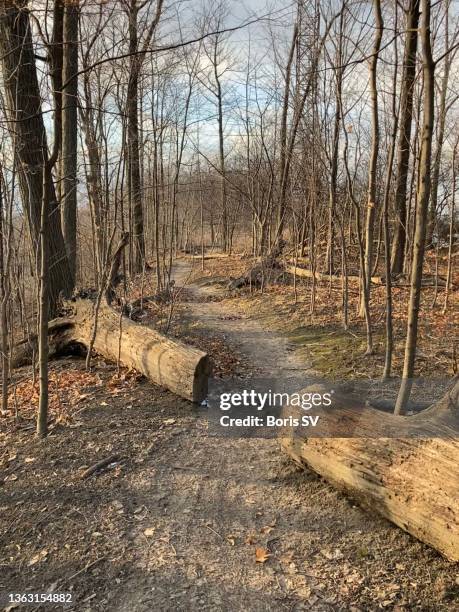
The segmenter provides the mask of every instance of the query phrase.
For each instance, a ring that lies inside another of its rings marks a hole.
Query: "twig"
[[[68,578],[64,580],[64,583],[67,583],[73,580],[80,575],[85,572],[92,568],[92,567],[106,558],[105,554],[104,556],[100,557],[94,561],[84,567],[74,574]]]
[[[99,461],[85,470],[82,474],[80,478],[85,479],[87,478],[97,471],[98,471],[112,463],[117,461],[121,458],[116,454],[108,457]]]
[[[208,529],[215,534],[220,538],[223,540],[224,540],[223,536],[220,534],[215,530],[211,527],[207,525],[205,525],[207,529]]]

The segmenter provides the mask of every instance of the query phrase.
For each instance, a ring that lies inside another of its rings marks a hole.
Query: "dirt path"
[[[136,566],[107,599],[107,609],[123,612],[159,610],[270,610],[309,610],[454,609],[454,569],[434,552],[381,519],[367,515],[313,474],[301,472],[283,457],[275,440],[217,439],[207,435],[204,417],[200,410],[188,411],[178,401],[176,412],[169,421],[169,438],[151,450],[147,465],[130,480],[131,504],[146,520],[134,526],[128,535],[135,548]],[[221,302],[202,301],[202,297],[219,290],[204,283],[188,286],[187,318],[202,332],[223,334],[226,342],[253,366],[253,375],[286,376],[300,368],[285,339],[264,329],[261,320],[250,319]],[[185,284],[189,275],[188,265],[182,261],[175,268],[176,285]],[[266,563],[256,563],[256,547],[267,547],[271,555]],[[151,536],[145,537],[145,525],[152,527]]]
[[[250,363],[253,375],[261,377],[281,377],[290,376],[300,371],[305,372],[304,366],[290,349],[287,339],[280,335],[265,329],[259,320],[248,317],[245,313],[234,310],[234,306],[225,305],[220,302],[204,301],[200,298],[224,294],[226,290],[222,286],[208,281],[203,283],[195,284],[187,284],[190,271],[188,262],[182,259],[177,261],[173,277],[177,286],[185,286],[195,301],[187,302],[187,313],[190,319],[206,330],[223,334],[228,343]]]
[[[301,471],[281,453],[277,440],[214,437],[209,430],[206,411],[125,370],[118,376],[116,365],[98,359],[93,372],[87,373],[82,359],[71,357],[51,363],[53,376],[66,381],[70,395],[56,396],[56,413],[70,419],[53,422],[50,437],[42,442],[33,436],[34,425],[24,417],[12,421],[12,431],[0,433],[0,593],[70,592],[74,599],[67,612],[238,611],[289,611],[458,610],[459,576],[457,565],[449,564],[436,553],[382,519],[366,513],[310,472]],[[268,320],[235,310],[235,301],[225,298],[223,286],[204,278],[182,290],[179,322],[192,341],[207,342],[217,360],[222,357],[221,373],[237,371],[243,378],[288,377],[302,368],[305,381],[309,377],[283,337],[264,328]],[[120,458],[112,466],[82,481],[83,469],[113,454]],[[175,269],[176,284],[186,284],[190,269],[182,260]],[[256,547],[269,550],[265,564],[256,562]],[[239,357],[227,367],[228,355]],[[26,609],[48,610],[47,605]]]

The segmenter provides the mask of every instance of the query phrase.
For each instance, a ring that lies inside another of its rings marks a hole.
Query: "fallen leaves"
[[[48,555],[48,552],[45,548],[37,553],[29,560],[28,565],[28,566],[32,566],[40,562],[45,559]]]
[[[156,529],[155,527],[148,527],[150,528],[146,528],[143,533],[147,537],[153,537],[155,533]]]
[[[75,368],[67,368],[49,372],[49,414],[59,423],[69,423],[76,408],[80,409],[81,404],[91,399],[91,393],[82,391],[99,387],[103,384],[98,374]],[[17,412],[26,418],[34,418],[39,402],[39,384],[38,380],[27,379],[11,387],[8,400],[10,414]]]
[[[329,550],[323,549],[322,548],[321,553],[326,559],[331,560],[339,560],[343,558],[344,556],[341,550],[339,549],[335,549],[331,551]]]
[[[133,389],[137,386],[138,382],[141,378],[141,375],[136,371],[132,369],[125,369],[121,370],[120,374],[116,373],[107,381],[106,386],[110,393],[112,395],[116,396]]]
[[[263,547],[257,547],[255,550],[255,555],[257,564],[258,563],[263,563],[267,562],[271,555],[268,549]]]

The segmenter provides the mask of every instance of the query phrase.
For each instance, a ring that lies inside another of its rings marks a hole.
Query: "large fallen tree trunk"
[[[100,305],[97,320],[97,332],[92,346],[94,351],[112,361],[119,361],[125,366],[136,369],[152,381],[168,389],[179,396],[196,403],[203,401],[207,396],[208,378],[210,374],[210,364],[207,354],[177,340],[168,338],[151,328],[137,323],[121,315],[104,302]],[[78,344],[88,348],[93,338],[94,314],[94,302],[88,299],[80,299],[65,305],[74,313],[64,319],[57,319],[50,322],[50,353],[55,354],[66,350],[69,345]],[[37,340],[33,338],[16,346],[12,358],[13,367],[30,363]]]
[[[121,363],[137,370],[154,382],[193,402],[202,402],[207,396],[207,386],[210,369],[209,359],[206,353],[179,341],[168,338],[149,327],[142,326],[124,317],[120,318],[120,314],[104,303],[98,312],[97,332],[93,346],[96,352],[112,360],[120,359]],[[75,314],[74,323],[65,333],[71,342],[76,342],[88,346],[91,340],[94,320],[93,305],[89,300],[77,300],[74,305]]]
[[[341,275],[330,275],[325,273],[313,272],[309,269],[300,266],[298,261],[296,267],[294,260],[289,260],[292,265],[286,265],[285,270],[290,274],[305,278],[311,278],[314,276],[315,280],[328,281],[337,281],[342,282],[343,278]],[[446,287],[446,279],[440,276],[424,275],[422,282],[422,287]],[[393,277],[392,284],[393,287],[410,287],[409,280],[403,275],[397,275]],[[378,276],[372,276],[370,280],[373,285],[381,286],[386,284],[384,277]],[[347,281],[360,282],[360,276],[349,274],[347,277]],[[455,288],[454,283],[451,287]]]
[[[105,291],[98,294],[96,302],[89,299],[77,299],[64,305],[69,314],[66,318],[57,319],[49,323],[49,354],[53,355],[63,351],[70,345],[78,344],[88,348],[88,358],[92,350],[107,358],[139,371],[155,383],[192,402],[200,403],[207,397],[210,362],[207,354],[182,342],[168,338],[150,327],[142,326],[116,312],[110,305],[116,300],[116,287],[120,280],[118,272],[121,264],[123,251],[128,243],[129,236],[128,232],[122,232],[118,245],[113,254],[110,270],[104,281]],[[18,344],[13,351],[11,362],[13,368],[33,361],[37,348],[37,336]]]
[[[271,279],[275,271],[283,271],[283,268],[281,264],[278,260],[285,245],[284,241],[281,239],[271,252],[265,256],[257,258],[255,265],[249,267],[247,271],[241,276],[235,279],[231,277],[228,287],[229,290],[233,290],[241,288],[245,286],[258,286],[263,285],[266,281]]]
[[[331,275],[323,273],[317,272],[313,272],[308,269],[293,265],[287,265],[285,269],[290,274],[300,277],[312,278],[313,277],[317,280],[329,281],[330,280],[342,281],[342,276],[338,275]],[[372,276],[371,279],[372,284],[379,285],[384,284],[384,280],[378,276]],[[359,282],[361,277],[353,275],[348,275],[347,277],[348,281],[354,281]]]
[[[229,258],[229,254],[225,253],[205,253],[203,258],[202,254],[192,254],[186,253],[184,256],[186,259],[197,260],[199,261],[203,259],[205,260],[220,259],[227,259]],[[238,254],[233,254],[236,255]]]
[[[377,411],[347,397],[334,394],[333,409],[324,413],[324,437],[301,438],[291,430],[281,441],[283,449],[300,464],[308,466],[338,488],[343,490],[364,506],[376,511],[422,541],[434,547],[450,560],[459,561],[459,382],[457,378],[452,390],[439,402],[423,412],[409,417],[402,417]],[[315,391],[325,390],[316,386]],[[352,437],[346,437],[351,432]]]

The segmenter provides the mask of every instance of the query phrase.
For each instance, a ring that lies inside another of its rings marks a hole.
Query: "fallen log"
[[[101,304],[98,316],[97,332],[93,346],[94,351],[113,361],[120,359],[121,363],[138,371],[154,382],[182,397],[196,403],[203,401],[207,395],[207,385],[210,372],[210,362],[207,354],[178,340],[168,338],[151,328],[139,324],[120,315],[106,304]],[[73,325],[64,332],[68,340],[88,347],[93,334],[93,303],[88,300],[78,300],[72,304],[74,310]]]
[[[311,278],[313,277],[317,280],[327,281],[332,280],[342,282],[342,275],[331,275],[323,273],[317,272],[313,272],[308,269],[292,265],[287,265],[285,269],[289,273],[296,276],[301,277]],[[374,276],[370,278],[373,285],[383,285],[384,281],[382,277]],[[354,281],[359,282],[361,277],[353,275],[348,275],[347,277],[348,281]]]
[[[119,314],[106,303],[101,303],[99,309],[97,320],[97,331],[93,345],[93,351],[116,363],[119,357],[121,363],[140,372],[153,382],[192,402],[201,403],[207,396],[208,378],[210,374],[210,362],[207,354],[180,341],[166,337],[150,327],[143,326]],[[73,312],[64,318],[50,321],[50,355],[63,352],[71,345],[83,345],[87,350],[93,337],[94,313],[94,301],[87,299],[78,299],[73,302],[65,302],[66,310]],[[30,363],[36,342],[34,338],[18,345],[13,352],[12,364],[16,367]]]
[[[230,281],[228,284],[228,289],[233,290],[248,286],[260,286],[271,279],[273,272],[281,270],[282,266],[278,259],[280,256],[285,245],[284,241],[280,240],[278,244],[265,256],[257,258],[255,265],[251,266],[243,275],[237,278],[230,277]]]
[[[38,339],[36,334],[31,334],[30,337],[25,338],[17,343],[13,348],[10,360],[10,368],[15,369],[33,363],[35,358],[38,354]],[[49,322],[48,326],[49,348],[49,357],[52,357],[65,349],[65,347],[68,343],[65,333],[73,325],[73,321],[67,318],[59,318]]]
[[[289,273],[298,277],[312,278],[314,276],[316,280],[327,281],[333,281],[342,282],[342,275],[331,275],[324,273],[316,272],[313,274],[311,270],[300,266],[298,260],[297,265],[287,265],[285,269]],[[436,281],[433,275],[423,275],[422,287],[446,287],[446,279],[439,276]],[[409,279],[402,275],[398,275],[392,279],[392,286],[397,288],[410,287]],[[385,278],[380,276],[371,276],[371,284],[378,286],[385,286]],[[347,279],[352,282],[359,282],[360,278],[358,275],[348,274]],[[451,283],[452,288],[456,289],[455,283]],[[294,264],[292,260],[288,260]]]
[[[417,415],[406,417],[380,412],[348,397],[335,394],[332,410],[324,412],[326,437],[298,437],[292,430],[284,431],[280,446],[300,465],[309,467],[335,486],[348,494],[363,506],[379,513],[420,540],[432,546],[450,560],[459,562],[459,381],[456,377],[455,384],[442,400]],[[353,432],[351,437],[344,437],[343,429]],[[325,390],[316,386],[313,391]]]
[[[142,326],[114,310],[110,305],[116,300],[121,307],[120,301],[116,299],[116,287],[120,279],[118,272],[122,258],[122,253],[128,242],[129,234],[123,231],[118,245],[113,254],[110,270],[106,279],[104,294],[100,293],[95,302],[91,299],[77,299],[63,304],[67,314],[66,318],[59,318],[49,323],[49,355],[62,352],[70,345],[82,345],[87,349],[89,358],[92,350],[112,361],[119,361],[124,365],[138,371],[155,383],[194,403],[200,403],[207,397],[208,383],[211,368],[209,358],[207,354],[182,342],[168,338],[150,327]],[[11,361],[13,368],[31,362],[36,353],[37,341],[36,336],[21,343],[14,348]]]
[[[201,254],[185,254],[184,256],[186,259],[199,260],[225,259],[229,258],[229,254],[227,253],[206,253],[203,258]]]

